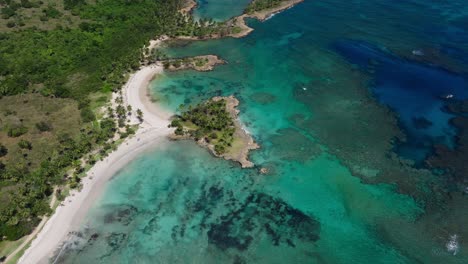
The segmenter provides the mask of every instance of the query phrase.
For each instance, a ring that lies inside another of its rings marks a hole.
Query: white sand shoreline
[[[142,68],[130,76],[129,80],[123,88],[122,93],[124,104],[132,106],[133,113],[139,108],[143,113],[143,121],[135,135],[125,140],[118,148],[102,161],[97,162],[89,171],[82,181],[83,187],[80,191],[73,191],[65,200],[62,206],[58,207],[18,262],[27,264],[47,263],[65,240],[70,231],[77,230],[83,222],[88,211],[95,201],[101,194],[105,188],[106,184],[117,172],[143,152],[154,147],[172,133],[172,129],[168,128],[169,120],[171,114],[158,108],[151,100],[148,94],[148,85],[155,75],[162,73],[163,69],[162,65],[154,64]]]

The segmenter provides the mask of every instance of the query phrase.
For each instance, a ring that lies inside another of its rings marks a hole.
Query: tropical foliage
[[[178,135],[188,135],[197,141],[202,140],[214,146],[214,148],[217,154],[223,154],[231,146],[234,139],[235,125],[232,117],[226,108],[226,102],[224,98],[220,100],[211,100],[199,104],[194,107],[190,107],[180,115],[174,118],[169,126],[176,128],[175,133]]]
[[[262,10],[275,7],[280,5],[283,0],[254,0],[248,5],[246,9],[246,13],[251,13]]]
[[[134,128],[126,124],[129,109],[120,107],[107,118],[96,119],[99,114],[95,109],[107,101],[111,92],[119,90],[126,78],[126,74],[138,68],[143,60],[142,48],[150,39],[160,35],[177,36],[183,35],[196,36],[211,34],[216,30],[217,23],[210,21],[195,22],[179,12],[180,0],[140,0],[136,1],[118,0],[87,1],[83,0],[53,0],[46,6],[40,1],[0,0],[1,13],[0,28],[0,109],[0,174],[0,239],[14,240],[30,232],[41,216],[49,212],[48,200],[55,186],[69,183],[71,187],[79,187],[79,175],[85,170],[82,166],[83,161],[95,162],[95,158],[88,154],[99,148],[97,155],[104,155],[113,148],[112,138],[118,130],[122,139],[134,132]],[[33,98],[38,110],[58,102],[57,107],[66,111],[61,117],[55,116],[63,110],[36,111],[31,100],[25,100],[18,104],[10,104],[18,96]],[[33,21],[29,24],[22,20],[22,12],[30,8],[40,8],[40,21]],[[118,122],[113,121],[112,115],[116,115]],[[21,113],[22,109],[28,109],[29,113]],[[8,22],[11,27],[1,27]]]

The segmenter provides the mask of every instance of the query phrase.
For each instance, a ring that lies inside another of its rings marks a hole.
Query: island
[[[171,138],[174,140],[187,139],[193,139],[200,145],[209,149],[214,156],[235,161],[241,164],[242,168],[249,168],[255,166],[252,162],[248,160],[250,150],[258,149],[259,145],[255,142],[251,136],[242,126],[238,117],[239,111],[237,108],[239,101],[233,96],[227,97],[215,97],[205,102],[200,103],[193,107],[190,106],[172,119],[170,127],[176,128],[174,133]]]
[[[221,64],[225,64],[227,62],[214,55],[204,55],[200,56],[190,57],[178,59],[170,59],[162,61],[165,70],[174,71],[184,70],[191,69],[198,71],[210,71],[214,69],[214,66]]]

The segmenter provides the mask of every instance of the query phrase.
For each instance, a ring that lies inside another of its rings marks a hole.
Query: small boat
[[[414,56],[423,56],[424,54],[425,53],[421,50],[413,50],[412,53]]]
[[[454,95],[453,94],[449,94],[445,96],[445,99],[450,99],[454,97]]]

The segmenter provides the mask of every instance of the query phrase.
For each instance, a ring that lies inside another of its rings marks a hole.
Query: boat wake
[[[451,235],[449,240],[446,245],[447,251],[455,255],[458,253],[459,248],[458,235],[456,234],[452,235]]]

